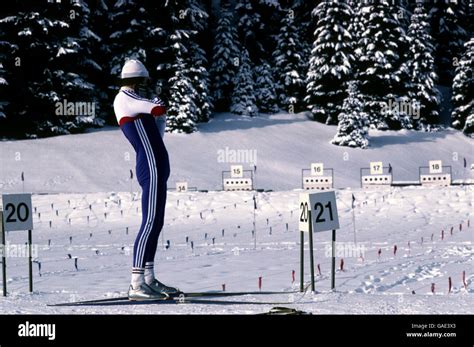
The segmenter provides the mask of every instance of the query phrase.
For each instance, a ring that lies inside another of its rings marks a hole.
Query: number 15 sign
[[[309,232],[309,211],[311,211],[312,227],[313,232],[318,232],[339,229],[339,222],[336,202],[335,191],[329,191],[327,192],[322,192],[309,194],[305,193],[300,193],[300,210],[299,229],[302,231]]]

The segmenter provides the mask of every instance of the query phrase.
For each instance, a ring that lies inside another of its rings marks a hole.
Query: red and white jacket
[[[120,91],[115,97],[113,105],[118,124],[121,126],[126,123],[134,121],[141,114],[150,114],[154,116],[158,127],[163,138],[166,123],[166,108],[164,102],[160,99],[156,97],[155,99],[151,100],[139,96],[132,88],[126,87],[121,87]]]

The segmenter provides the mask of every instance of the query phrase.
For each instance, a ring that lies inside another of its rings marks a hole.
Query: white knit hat
[[[149,74],[148,71],[144,65],[138,60],[132,59],[130,59],[125,62],[121,72],[121,77],[122,79],[129,78],[141,77],[145,78],[149,78]]]

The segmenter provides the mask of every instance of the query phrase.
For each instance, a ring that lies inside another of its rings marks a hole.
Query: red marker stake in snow
[[[450,276],[448,279],[448,293],[451,293],[452,287],[452,280]]]
[[[435,283],[432,283],[431,286],[431,290],[432,294],[435,294]]]
[[[343,271],[344,271],[344,261],[341,257],[340,266],[340,270]]]
[[[292,283],[296,282],[295,281],[295,270],[292,270]]]
[[[464,288],[467,289],[466,277],[466,273],[467,272],[463,271],[462,277]]]
[[[260,291],[262,288],[262,277],[260,276],[258,280],[258,285]]]

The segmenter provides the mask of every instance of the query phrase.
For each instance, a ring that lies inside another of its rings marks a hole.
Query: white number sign
[[[187,192],[188,188],[188,183],[186,182],[177,182],[176,185],[176,191],[179,192]]]
[[[33,230],[32,209],[31,194],[6,194],[2,196],[4,213],[3,214],[3,220],[5,231],[28,230]]]
[[[310,205],[309,194],[307,193],[301,193],[299,196],[300,213],[299,222],[299,228],[300,230],[305,232],[309,232],[309,211]]]
[[[311,166],[311,175],[316,176],[322,176],[324,171],[324,168],[323,163],[312,163]]]
[[[383,162],[370,162],[370,174],[372,175],[376,175],[383,174]]]
[[[231,168],[231,177],[234,178],[242,178],[243,176],[243,166],[241,165],[232,165]]]
[[[300,194],[300,213],[299,226],[301,231],[309,231],[309,225],[308,221],[309,215],[308,211],[311,211],[311,215],[313,230],[313,232],[318,232],[322,231],[339,229],[339,223],[335,192],[333,191],[326,192],[322,192],[309,194]]]
[[[432,174],[437,174],[442,173],[442,161],[440,160],[433,160],[429,161],[429,173]]]

